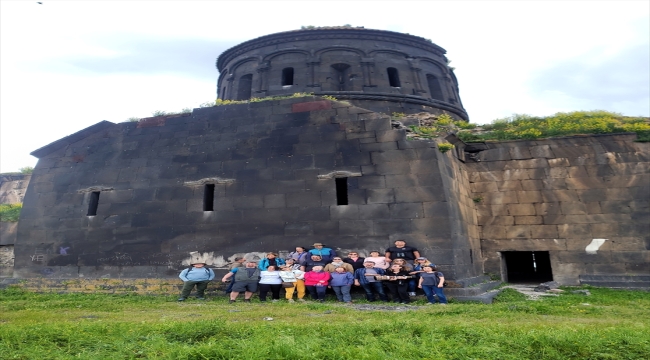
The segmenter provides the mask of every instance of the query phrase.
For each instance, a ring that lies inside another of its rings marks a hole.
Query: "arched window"
[[[250,99],[252,91],[252,74],[247,74],[240,77],[238,85],[237,94],[237,100],[246,100]]]
[[[387,72],[389,81],[391,87],[401,87],[400,83],[399,74],[397,69],[392,67],[388,67],[390,68],[387,68]]]
[[[282,70],[282,86],[293,85],[294,85],[294,68],[292,67],[287,67]]]
[[[334,75],[333,79],[334,87],[338,91],[346,91],[347,86],[347,80],[346,76],[350,65],[343,63],[337,63],[330,66],[334,69]]]
[[[438,100],[444,101],[444,98],[442,90],[439,79],[435,76],[431,74],[427,74],[427,76],[426,76],[430,94],[430,98]]]

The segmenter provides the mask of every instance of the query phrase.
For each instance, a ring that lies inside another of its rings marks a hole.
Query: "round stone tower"
[[[293,94],[299,92],[313,93],[317,95],[329,95],[351,101],[354,105],[375,111],[389,114],[394,112],[413,113],[419,112],[446,113],[457,119],[468,119],[459,96],[458,83],[445,55],[446,51],[429,40],[411,35],[388,31],[349,27],[317,27],[268,35],[244,42],[223,52],[217,60],[216,66],[220,73],[217,92],[220,100],[246,100],[251,98]]]

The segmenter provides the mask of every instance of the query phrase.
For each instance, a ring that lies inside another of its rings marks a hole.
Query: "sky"
[[[407,33],[427,38],[446,49],[460,85],[460,95],[471,122],[481,124],[517,113],[541,116],[576,110],[609,110],[631,116],[650,116],[650,1],[644,1],[354,1],[115,1],[0,1],[0,172],[9,172],[36,165],[37,160],[28,153],[103,120],[119,123],[133,117],[148,117],[156,110],[173,111],[195,107],[215,99],[218,74],[214,64],[221,52],[243,41],[273,33],[298,29],[302,26],[335,26],[344,24]]]

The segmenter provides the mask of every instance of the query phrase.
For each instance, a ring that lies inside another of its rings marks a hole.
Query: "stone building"
[[[424,39],[392,32],[352,28],[321,28],[280,33],[248,41],[224,52],[219,58],[219,98],[225,100],[313,92],[313,96],[196,109],[190,114],[165,116],[118,124],[103,121],[32,152],[39,160],[26,193],[15,246],[14,278],[80,279],[170,279],[193,259],[200,259],[221,270],[238,255],[257,259],[270,250],[285,254],[297,245],[308,246],[319,241],[342,252],[383,250],[402,238],[438,265],[457,288],[450,291],[459,298],[477,295],[492,287],[484,273],[500,274],[504,280],[535,281],[557,280],[562,283],[648,284],[650,253],[649,221],[650,173],[648,144],[635,143],[633,134],[576,137],[530,141],[466,144],[449,135],[457,149],[442,154],[435,145],[442,140],[407,141],[405,130],[392,126],[389,112],[449,114],[459,119],[468,119],[459,99],[457,82],[444,57],[444,50]],[[349,102],[330,100],[319,95],[334,95]]]
[[[303,92],[334,96],[338,99],[344,99],[359,107],[388,114],[395,112],[411,113],[425,111],[433,113],[445,112],[459,119],[468,119],[460,99],[457,79],[448,64],[444,49],[423,38],[394,32],[350,27],[334,27],[284,32],[261,37],[239,44],[220,55],[216,64],[220,74],[218,81],[218,98],[224,100],[242,100]]]

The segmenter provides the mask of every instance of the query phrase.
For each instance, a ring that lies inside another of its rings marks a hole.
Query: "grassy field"
[[[421,300],[408,307],[372,303],[388,310],[368,309],[370,305],[362,300],[348,307],[334,302],[297,304],[277,303],[228,304],[224,296],[205,302],[192,300],[177,304],[176,298],[133,295],[69,294],[35,294],[13,289],[0,291],[0,359],[7,359],[364,359],[648,359],[650,354],[650,292],[588,288],[592,295],[564,293],[557,297],[547,297],[532,302],[513,290],[506,289],[492,305],[462,303],[428,306]]]

